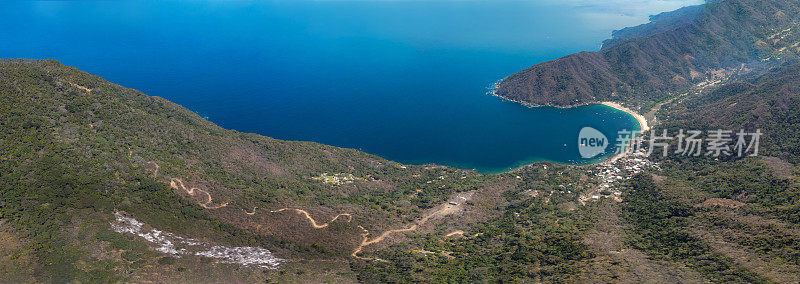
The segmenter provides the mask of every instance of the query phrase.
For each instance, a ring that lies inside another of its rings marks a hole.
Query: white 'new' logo
[[[579,152],[582,158],[588,159],[596,156],[604,152],[607,147],[609,143],[607,138],[604,134],[597,130],[593,128],[589,127],[585,127],[580,130],[578,139]]]

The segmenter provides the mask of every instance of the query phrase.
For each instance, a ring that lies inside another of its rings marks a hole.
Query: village
[[[618,185],[620,181],[628,179],[646,169],[659,169],[658,164],[649,160],[645,151],[641,150],[639,151],[622,156],[617,159],[613,159],[596,165],[594,169],[585,170],[588,174],[592,174],[599,179],[599,184],[594,188],[586,192],[579,197],[579,201],[584,205],[587,201],[598,200],[601,198],[611,198],[616,201],[620,202],[622,193]]]
[[[316,180],[320,180],[326,183],[337,185],[347,184],[352,183],[360,178],[356,178],[354,175],[345,173],[337,173],[331,175],[327,173],[323,173],[319,176],[315,177],[311,177],[311,179]]]

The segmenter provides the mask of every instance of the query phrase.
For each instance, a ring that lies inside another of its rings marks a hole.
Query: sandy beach
[[[636,112],[617,103],[613,102],[602,102],[602,104],[625,112],[635,117],[638,122],[640,126],[641,131],[644,132],[650,129],[650,128],[645,117],[642,115]]]
[[[642,115],[636,112],[617,103],[613,102],[602,102],[602,104],[625,112],[635,117],[640,126],[642,132],[648,131],[650,128],[645,117]],[[609,159],[602,163],[614,163],[619,159],[627,155],[626,151],[615,155]]]
[[[634,117],[637,121],[640,127],[640,131],[643,132],[650,130],[650,126],[647,121],[644,115],[638,113],[618,103],[614,102],[610,102],[601,102],[601,104],[614,108],[627,113]],[[623,152],[616,154],[610,158],[600,163],[613,163],[623,157],[624,157],[629,153]],[[537,105],[532,105],[526,102],[513,100],[498,95],[493,92],[489,93],[493,95],[509,101],[519,103],[526,106],[531,107],[540,107]],[[530,165],[530,163],[520,167],[510,170],[511,171]]]

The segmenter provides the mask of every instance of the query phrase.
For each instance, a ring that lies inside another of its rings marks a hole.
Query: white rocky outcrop
[[[232,263],[247,266],[256,266],[264,268],[277,269],[284,260],[276,257],[268,250],[260,247],[229,247],[217,245],[210,245],[207,243],[189,238],[182,237],[171,233],[153,229],[145,229],[145,224],[133,218],[125,216],[119,212],[115,212],[115,221],[111,223],[111,228],[118,233],[129,233],[142,238],[155,245],[155,250],[164,253],[179,257],[182,255],[191,255],[219,259],[218,263]],[[177,250],[176,245],[182,247]]]

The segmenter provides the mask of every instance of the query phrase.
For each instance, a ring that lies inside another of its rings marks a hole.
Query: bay
[[[647,15],[699,2],[695,1],[447,1],[315,1],[300,0],[294,1],[5,1],[0,4],[0,58],[52,58],[115,82],[181,104],[223,127],[288,140],[302,140],[358,149],[403,163],[435,163],[488,172],[500,172],[542,159],[562,163],[587,163],[600,161],[611,153],[589,160],[579,158],[577,134],[585,126],[596,128],[612,139],[620,129],[638,129],[635,118],[601,104],[565,109],[546,107],[530,108],[485,94],[488,87],[503,77],[534,64],[584,50],[597,50],[613,29],[647,22]]]

